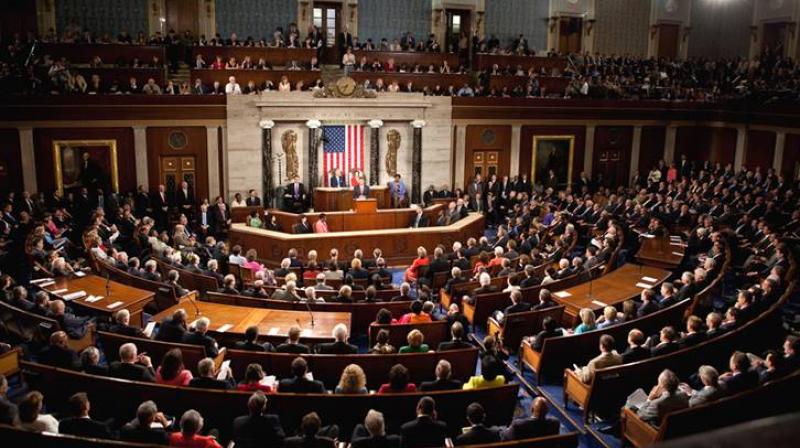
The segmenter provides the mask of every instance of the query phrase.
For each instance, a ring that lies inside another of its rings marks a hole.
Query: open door
[[[341,3],[334,3],[314,2],[313,15],[313,25],[319,29],[322,35],[323,41],[323,45],[320,57],[320,62],[326,64],[338,64],[341,62],[336,43],[336,39],[340,32],[342,20],[341,15],[342,7]]]

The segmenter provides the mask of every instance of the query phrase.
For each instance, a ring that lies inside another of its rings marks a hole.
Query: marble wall
[[[593,31],[595,35],[595,50],[603,54],[613,54],[622,55],[629,54],[635,56],[645,56],[647,52],[647,46],[649,31],[650,3],[639,0],[616,0],[612,2],[602,1],[596,3],[595,17],[596,21]]]
[[[726,2],[696,1],[692,2],[691,19],[692,29],[689,38],[688,56],[693,57],[727,58],[736,57],[746,57],[748,54],[751,36],[749,31],[754,11],[754,0],[738,0]]]
[[[538,51],[547,50],[547,22],[549,2],[542,0],[491,0],[486,2],[485,23],[485,31],[487,36],[492,35],[496,36],[504,47],[510,46],[520,33],[525,34],[530,46]]]
[[[452,136],[450,99],[445,97],[424,97],[420,94],[381,94],[377,99],[314,99],[309,92],[269,92],[260,96],[228,96],[227,101],[228,118],[227,137],[227,162],[228,196],[253,188],[261,190],[261,130],[258,125],[260,120],[271,120],[276,123],[272,131],[273,156],[282,154],[281,134],[290,129],[297,133],[297,150],[301,175],[305,181],[307,170],[306,159],[309,131],[305,124],[308,119],[316,119],[324,123],[364,123],[373,119],[383,120],[384,124],[379,130],[380,179],[378,183],[385,184],[389,179],[384,166],[384,159],[387,148],[386,134],[391,129],[396,129],[401,135],[401,145],[398,157],[398,169],[410,188],[412,174],[411,169],[413,132],[410,122],[419,118],[427,123],[423,130],[423,154],[422,185],[451,183],[451,146]],[[369,172],[369,145],[371,129],[367,128],[365,135],[365,172]],[[273,177],[275,185],[286,183],[284,162],[283,179],[278,179],[277,163],[273,164]],[[318,173],[322,174],[322,160],[319,156]]]

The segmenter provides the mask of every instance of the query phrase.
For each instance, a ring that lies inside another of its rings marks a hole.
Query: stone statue
[[[299,174],[299,163],[296,146],[297,139],[297,135],[295,131],[290,129],[291,130],[284,131],[281,138],[283,152],[286,158],[286,173],[287,179],[292,179]]]
[[[401,142],[401,137],[399,132],[395,129],[390,129],[387,133],[386,139],[388,144],[388,150],[385,157],[385,165],[387,174],[392,178],[397,172],[397,155]]]

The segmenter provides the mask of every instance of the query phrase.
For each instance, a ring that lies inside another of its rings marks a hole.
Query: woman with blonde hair
[[[411,283],[417,280],[421,273],[422,268],[429,265],[430,261],[428,257],[426,248],[422,246],[417,248],[417,258],[413,262],[407,269],[404,276],[404,281]]]
[[[597,329],[595,314],[593,310],[588,308],[582,308],[579,312],[579,316],[581,320],[581,324],[576,327],[574,331],[575,334],[580,334]]]
[[[338,384],[335,389],[335,394],[367,394],[368,392],[366,385],[366,377],[362,368],[355,364],[349,364],[344,369],[342,373]]]
[[[428,344],[424,344],[424,336],[422,332],[418,329],[414,329],[408,333],[407,338],[408,345],[401,347],[398,353],[402,354],[413,353],[424,353],[430,351]]]

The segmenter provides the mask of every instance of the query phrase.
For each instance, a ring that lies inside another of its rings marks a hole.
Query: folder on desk
[[[639,282],[634,285],[637,287],[645,289],[649,289],[653,287],[653,285],[641,282]]]
[[[122,305],[124,303],[121,301],[117,301],[107,306],[107,309],[113,309],[118,307]]]
[[[70,301],[82,298],[87,296],[87,294],[85,291],[81,290],[82,291],[78,291],[71,293],[63,295],[62,298],[65,301]]]

